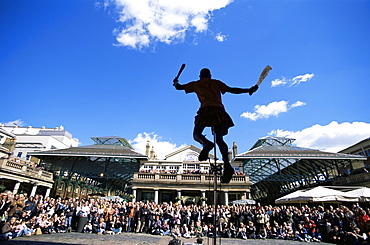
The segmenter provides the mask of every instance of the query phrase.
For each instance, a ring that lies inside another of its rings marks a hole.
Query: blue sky
[[[71,0],[33,0],[0,0],[0,79],[2,86],[2,110],[0,122],[9,125],[57,127],[61,125],[84,145],[93,144],[89,137],[117,135],[128,139],[138,151],[143,151],[146,141],[150,140],[160,159],[178,147],[191,144],[199,146],[192,138],[193,118],[199,106],[195,94],[186,94],[173,88],[172,81],[182,63],[187,65],[180,78],[180,84],[197,79],[200,68],[209,67],[214,77],[233,87],[251,87],[256,83],[263,68],[268,64],[273,68],[254,96],[227,94],[223,96],[224,105],[236,124],[225,139],[229,146],[237,142],[239,153],[247,151],[258,138],[270,135],[294,137],[298,146],[331,151],[338,151],[370,136],[369,94],[370,60],[370,1],[366,0],[323,0],[249,1],[209,0],[185,1],[163,0],[155,1],[119,0],[115,1]]]

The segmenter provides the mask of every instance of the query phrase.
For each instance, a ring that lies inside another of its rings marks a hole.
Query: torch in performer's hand
[[[251,95],[257,90],[259,86],[268,74],[271,69],[272,69],[268,64],[263,70],[256,85],[250,88],[251,91],[248,93]]]
[[[177,86],[175,85],[178,84],[178,80],[180,76],[186,65],[184,64],[186,63],[183,63],[180,68],[177,75],[174,79],[173,82],[173,86]]]

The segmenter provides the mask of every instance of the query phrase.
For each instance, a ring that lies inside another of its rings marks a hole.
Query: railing
[[[47,181],[52,182],[53,180],[53,174],[50,172],[45,171],[31,166],[25,163],[15,162],[17,161],[6,159],[0,159],[0,170],[4,170],[12,173],[17,174],[24,176]]]
[[[333,179],[332,183],[335,185],[351,185],[364,182],[365,183],[370,181],[370,173],[364,172],[365,173],[355,174],[348,176],[339,177],[335,179]]]
[[[195,182],[208,183],[209,181],[213,181],[214,177],[213,175],[203,174],[174,174],[154,173],[134,173],[134,176],[133,181],[160,182]],[[231,180],[230,184],[240,184],[249,182],[249,176],[241,175],[234,175]],[[217,176],[218,180],[221,178]]]

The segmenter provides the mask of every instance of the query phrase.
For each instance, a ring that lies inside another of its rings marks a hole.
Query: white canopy
[[[295,203],[299,202],[297,200],[297,198],[304,192],[300,190],[293,192],[285,196],[281,197],[275,201],[277,204],[280,203]]]
[[[344,201],[349,202],[354,202],[358,201],[358,197],[348,196],[345,192],[325,187],[319,186],[311,189],[305,190],[300,190],[287,195],[280,198],[275,201],[277,204],[290,203],[298,203],[319,202],[340,202]]]
[[[359,201],[370,201],[370,188],[366,187],[361,187],[361,188],[346,192],[345,194],[350,197],[359,198]]]

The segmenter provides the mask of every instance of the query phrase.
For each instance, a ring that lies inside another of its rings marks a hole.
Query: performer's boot
[[[224,171],[222,176],[221,177],[221,183],[226,183],[226,184],[230,182],[232,178],[232,177],[235,172],[233,168],[229,162],[230,161],[224,161]]]
[[[208,155],[210,151],[211,151],[214,146],[214,142],[213,144],[212,142],[207,140],[203,143],[201,144],[203,144],[203,148],[199,155],[198,160],[200,161],[204,161],[208,159],[209,158]]]

